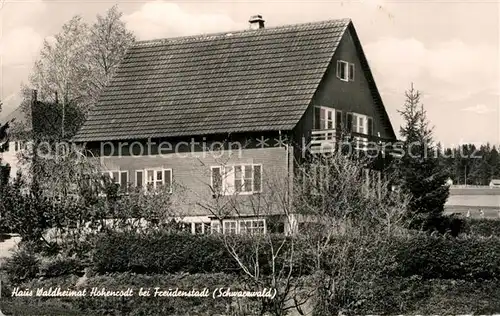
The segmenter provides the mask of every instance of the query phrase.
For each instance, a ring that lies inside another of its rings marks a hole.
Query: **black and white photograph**
[[[500,0],[312,0],[233,1],[225,0],[0,0],[0,316],[155,316],[159,315],[198,316],[466,315],[500,315]]]

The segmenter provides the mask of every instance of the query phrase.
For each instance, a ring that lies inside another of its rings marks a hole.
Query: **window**
[[[221,167],[211,167],[211,179],[212,189],[214,193],[221,193],[222,191],[222,176]]]
[[[267,222],[267,232],[280,234],[285,233],[285,224],[283,221],[271,220]]]
[[[211,232],[212,234],[219,233],[220,233],[220,229],[221,225],[220,226],[220,221],[216,220],[211,222]]]
[[[354,74],[355,70],[354,65],[353,63],[345,62],[347,61],[338,60],[337,63],[337,68],[336,70],[337,76],[340,80],[345,81],[354,81]]]
[[[239,223],[239,232],[242,234],[265,234],[265,220],[263,219],[251,219],[247,220],[240,220]]]
[[[316,107],[315,110],[315,129],[333,129],[335,125],[335,109],[331,108],[323,107]]]
[[[143,170],[136,170],[135,175],[135,186],[139,188],[142,188],[143,186]]]
[[[237,232],[237,221],[235,220],[226,220],[224,221],[223,222],[223,234],[236,234]]]
[[[360,114],[356,113],[347,113],[347,129],[355,133],[363,134],[368,135],[373,135],[373,122],[372,118],[365,115]],[[358,148],[367,148],[361,145],[369,140],[368,139],[360,136],[355,136],[354,138],[356,142]]]
[[[342,128],[342,111],[337,110],[332,108],[317,106],[316,108],[315,106],[314,125],[315,129],[320,130],[332,130],[334,129],[340,131]],[[324,140],[329,140],[334,139],[336,133],[332,131],[331,133],[325,133]]]
[[[210,223],[197,222],[199,223],[194,223],[194,234],[205,234],[210,233]]]
[[[211,167],[211,181],[212,189],[217,193],[221,193],[227,195],[236,193],[241,194],[250,194],[262,192],[262,165],[256,165],[249,164],[247,165],[237,165],[221,167]]]
[[[172,193],[172,169],[146,169],[144,173],[145,173],[145,188],[149,191],[159,190],[165,188],[167,192]],[[140,180],[138,178],[137,180],[138,174],[136,170],[136,181]],[[140,177],[142,181],[142,173]]]
[[[127,191],[128,187],[128,171],[104,171],[100,173],[105,177],[108,177],[112,183],[119,186],[121,191]]]

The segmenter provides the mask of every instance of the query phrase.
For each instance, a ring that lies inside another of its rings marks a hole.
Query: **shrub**
[[[212,290],[222,287],[235,290],[243,288],[243,282],[232,275],[222,274],[205,274],[185,275],[181,274],[171,275],[152,275],[148,276],[131,274],[113,274],[105,276],[98,276],[89,280],[88,287],[93,287],[113,289],[133,289],[136,293],[133,297],[122,299],[118,297],[90,297],[79,299],[78,304],[79,308],[89,314],[96,315],[122,314],[127,315],[214,315],[218,314],[235,315],[236,306],[243,306],[246,312],[244,315],[256,314],[255,308],[256,302],[250,299],[212,298]],[[155,288],[162,290],[174,289],[187,290],[202,290],[207,287],[210,292],[210,297],[154,297]],[[150,290],[151,297],[138,297],[137,292],[141,288]]]
[[[433,279],[500,280],[500,238],[449,238],[420,235],[408,238],[399,240],[397,244],[391,251],[396,264],[390,271],[391,275],[403,277],[410,277],[414,275],[422,276],[425,279]]]
[[[40,267],[40,260],[36,256],[32,249],[25,246],[20,248],[13,253],[12,257],[6,258],[2,266],[2,270],[4,270],[7,275],[9,281],[15,284],[35,278],[38,275]]]
[[[132,289],[135,294],[131,297],[107,297],[103,296],[69,297],[64,298],[16,297],[9,298],[6,303],[2,303],[2,312],[18,311],[17,307],[24,304],[27,311],[33,311],[38,308],[48,315],[87,315],[204,315],[257,315],[260,308],[259,301],[251,298],[212,297],[212,291],[218,288],[230,288],[235,291],[246,289],[244,279],[226,274],[197,274],[193,275],[179,274],[155,275],[140,275],[128,273],[122,274],[111,274],[104,276],[97,276],[89,278],[84,286],[88,293],[93,288],[112,290],[123,290]],[[20,288],[51,288],[60,287],[64,289],[76,290],[81,288],[75,286],[76,278],[59,277],[49,279],[26,282],[22,284]],[[176,289],[189,291],[193,289],[202,291],[206,287],[209,291],[209,297],[154,297],[155,287],[161,290]],[[137,296],[140,288],[150,291],[151,297]],[[59,312],[64,308],[69,309],[67,314]],[[37,314],[22,313],[22,315],[41,315]]]
[[[234,258],[228,251],[223,240],[219,237],[211,235],[193,235],[186,233],[164,232],[153,232],[146,234],[131,232],[108,232],[96,241],[96,245],[92,255],[92,266],[95,271],[102,274],[112,272],[131,272],[148,274],[185,272],[190,273],[215,273],[219,272],[230,273],[240,272],[240,268]],[[230,239],[232,244],[244,260],[252,260],[255,258],[247,258],[255,253],[252,250],[255,240],[239,236]],[[270,257],[270,250],[264,242],[259,250],[259,261],[262,271],[268,274],[271,268],[268,261]],[[276,235],[276,239],[283,238]]]
[[[468,233],[472,235],[481,236],[487,237],[492,236],[500,237],[500,220],[496,219],[467,219],[466,222],[468,226]]]
[[[375,285],[376,297],[380,299],[367,301],[361,307],[360,312],[364,314],[416,314],[420,315],[431,314],[445,314],[449,315],[458,314],[468,314],[491,315],[500,312],[500,302],[497,297],[500,297],[500,289],[495,281],[488,281],[482,282],[458,280],[438,280],[440,279],[427,280],[417,277],[410,278],[390,278],[382,279]]]
[[[78,259],[69,257],[57,257],[42,263],[40,269],[40,275],[46,278],[53,278],[61,276],[72,275],[76,275],[81,276],[84,274],[84,270],[85,266]]]

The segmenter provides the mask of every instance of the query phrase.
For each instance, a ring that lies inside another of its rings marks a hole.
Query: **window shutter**
[[[167,191],[168,192],[172,192],[172,170],[170,169],[165,169],[164,172],[164,184]]]
[[[336,127],[337,133],[340,133],[342,128],[342,112],[340,111],[336,111]]]
[[[341,61],[337,61],[336,72],[336,76],[339,78],[341,78],[341,71],[342,65]]]
[[[349,133],[350,132],[353,130],[353,117],[352,113],[347,113],[346,129]]]
[[[120,182],[120,186],[122,190],[127,190],[128,184],[128,172],[126,171],[121,171]]]
[[[354,81],[354,64],[350,63],[349,64],[349,68],[348,66],[349,70],[348,72],[349,76],[349,81]]]
[[[111,174],[112,178],[112,182],[116,184],[119,184],[120,183],[119,178],[119,172],[112,172]]]
[[[261,192],[262,190],[262,166],[260,165],[254,165],[253,169],[254,175],[253,191],[256,192]]]
[[[314,120],[315,120],[314,124],[314,128],[319,130],[320,128],[321,130],[321,124],[320,126],[321,118],[321,108],[317,107],[315,107]]]
[[[373,119],[370,117],[368,117],[367,122],[367,129],[368,129],[367,133],[368,135],[372,135],[374,134],[373,131]]]
[[[135,185],[136,187],[141,188],[142,188],[143,184],[143,171],[141,170],[136,170]]]
[[[211,185],[214,192],[217,193],[221,193],[222,191],[222,178],[221,167],[212,167]]]

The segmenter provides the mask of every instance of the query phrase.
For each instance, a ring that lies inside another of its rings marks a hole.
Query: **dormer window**
[[[345,81],[354,81],[354,64],[342,60],[338,60],[337,63],[337,76],[340,80]]]

